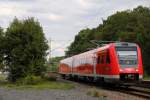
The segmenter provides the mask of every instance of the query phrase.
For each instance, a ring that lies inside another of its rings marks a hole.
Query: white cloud
[[[57,14],[51,13],[50,15],[49,13],[48,19],[52,21],[59,21],[63,19],[63,16]]]
[[[16,16],[20,14],[23,14],[24,11],[21,10],[21,8],[12,6],[7,7],[9,6],[0,6],[0,16]]]
[[[5,16],[12,15],[13,13],[13,9],[12,8],[0,7],[1,11],[0,15]]]
[[[88,0],[77,0],[77,1],[81,6],[85,8],[90,6],[90,2],[89,4]]]

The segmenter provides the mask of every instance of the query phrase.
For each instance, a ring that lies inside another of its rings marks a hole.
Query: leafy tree
[[[79,53],[84,52],[90,49],[91,48],[93,48],[93,46],[91,42],[89,41],[94,39],[95,38],[91,36],[94,36],[91,34],[89,34],[93,32],[89,29],[83,29],[85,30],[81,30],[78,35],[75,36],[75,41],[67,48],[70,50],[66,51],[66,56],[69,56],[74,55]],[[83,44],[85,45],[82,45]]]
[[[25,20],[19,20],[16,18],[15,18],[8,28],[6,32],[6,37],[5,35],[6,41],[6,48],[5,52],[6,58],[6,66],[8,66],[9,76],[10,77],[8,77],[10,81],[14,82],[18,79],[25,77],[31,74],[39,76],[46,70],[45,64],[46,58],[45,60],[46,52],[46,51],[48,48],[47,42],[44,36],[43,30],[39,22],[34,20],[34,18],[29,18]]]
[[[0,69],[1,71],[4,67],[4,46],[5,46],[4,42],[5,42],[3,29],[0,27],[0,44],[1,42],[0,49]]]

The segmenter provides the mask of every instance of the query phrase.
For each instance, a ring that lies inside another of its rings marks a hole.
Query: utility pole
[[[49,41],[49,60],[51,57],[51,41],[52,41],[50,36]]]

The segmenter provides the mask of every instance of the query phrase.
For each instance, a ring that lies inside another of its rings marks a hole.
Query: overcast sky
[[[0,26],[4,28],[7,28],[9,24],[13,19],[15,16],[20,19],[24,19],[29,17],[33,17],[39,20],[39,21],[43,27],[44,32],[46,37],[48,40],[52,39],[52,56],[60,56],[64,55],[64,51],[69,44],[73,41],[74,37],[81,29],[86,28],[92,28],[98,26],[101,22],[102,24],[102,18],[105,19],[112,14],[113,14],[117,11],[122,11],[128,9],[132,9],[140,5],[150,7],[150,0],[0,0]]]

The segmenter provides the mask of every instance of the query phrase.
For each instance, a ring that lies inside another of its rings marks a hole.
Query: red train
[[[110,43],[96,49],[88,51],[84,53],[79,54],[65,59],[60,61],[59,72],[63,77],[76,78],[83,78],[92,81],[100,81],[111,82],[130,83],[139,82],[143,77],[143,71],[142,58],[141,51],[140,47],[136,44],[135,43],[121,42],[117,42],[115,43]]]

